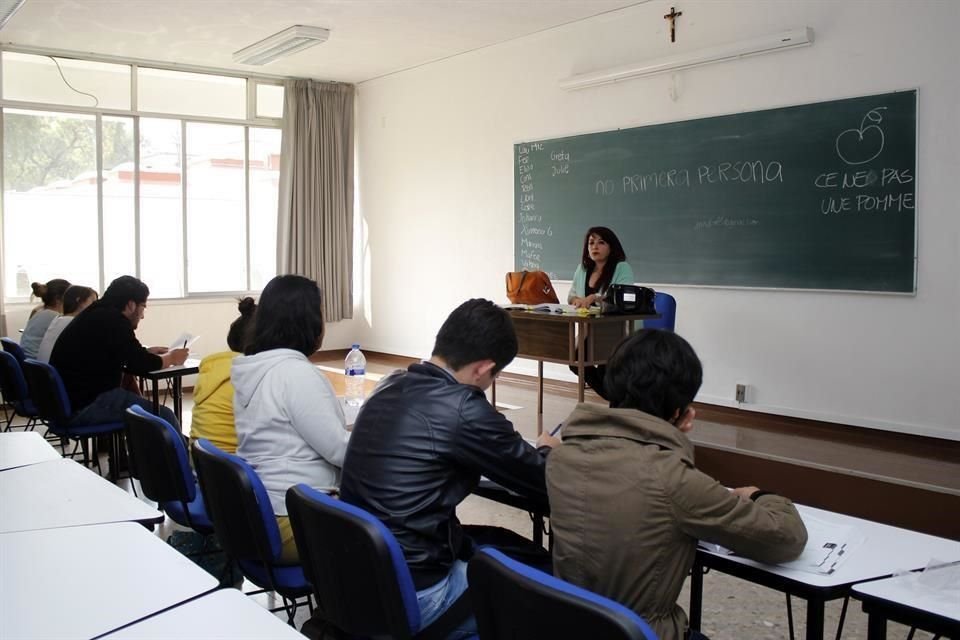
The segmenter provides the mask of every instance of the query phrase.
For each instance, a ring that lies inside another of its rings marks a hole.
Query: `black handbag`
[[[651,314],[656,313],[655,306],[655,292],[652,288],[628,284],[612,284],[605,290],[602,302],[602,314]]]

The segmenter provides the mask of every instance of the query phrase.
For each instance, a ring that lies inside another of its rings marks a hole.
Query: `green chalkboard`
[[[556,279],[570,279],[578,261],[587,227],[600,225],[612,228],[621,240],[639,283],[845,290],[910,293],[915,291],[916,255],[916,90],[877,95],[515,144],[515,256],[517,269],[542,269]]]

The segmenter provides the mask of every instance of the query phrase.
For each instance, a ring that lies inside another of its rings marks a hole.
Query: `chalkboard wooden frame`
[[[515,268],[545,270],[555,279],[568,280],[579,260],[584,232],[593,225],[612,227],[622,241],[638,281],[645,284],[843,291],[915,295],[917,279],[917,89],[518,143],[514,145],[515,209]]]

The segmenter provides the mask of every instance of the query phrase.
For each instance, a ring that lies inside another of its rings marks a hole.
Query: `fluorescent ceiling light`
[[[5,25],[16,12],[24,4],[26,0],[0,0],[0,29],[2,29]]]
[[[234,62],[251,65],[265,65],[281,57],[290,55],[312,46],[326,41],[329,36],[329,30],[324,28],[299,25],[295,25],[234,53],[233,58]]]
[[[813,29],[805,27],[731,43],[715,46],[639,63],[635,63],[595,72],[575,75],[560,81],[559,86],[563,89],[572,90],[612,83],[637,77],[678,70],[791,48],[810,45],[814,39]]]

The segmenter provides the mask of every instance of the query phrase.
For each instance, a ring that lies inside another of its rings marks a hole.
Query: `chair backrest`
[[[362,509],[331,497],[304,484],[289,488],[286,495],[287,508],[305,575],[313,587],[323,618],[348,634],[358,636],[383,636],[402,639],[411,637],[420,630],[421,620],[414,584],[401,549],[394,536],[380,520]]]
[[[22,363],[26,358],[26,356],[20,345],[15,341],[8,337],[0,338],[0,344],[2,344],[3,351],[12,354],[17,359],[18,363]]]
[[[468,564],[469,591],[476,616],[480,640],[498,640],[537,637],[561,640],[580,638],[602,638],[606,640],[654,640],[658,637],[640,616],[618,603],[515,561],[492,548],[482,548]]]
[[[149,412],[137,405],[132,405],[126,411],[125,418],[131,475],[139,480],[145,496],[159,503],[178,501],[185,505],[196,498],[196,486],[188,460],[186,446],[180,433],[164,419]]]
[[[26,379],[30,397],[36,409],[38,416],[46,422],[50,427],[55,429],[67,426],[72,412],[71,405],[60,375],[52,365],[29,358],[23,362],[23,372]]]
[[[239,457],[222,451],[206,439],[200,438],[193,446],[193,456],[201,492],[216,534],[224,550],[235,560],[257,562],[269,567],[276,563],[281,553],[281,544],[279,528],[266,491],[259,477],[249,464]]]
[[[30,402],[28,387],[22,368],[15,356],[6,351],[0,351],[0,392],[5,400],[13,405],[17,413],[21,415],[34,412],[31,406],[29,412],[25,411]]]
[[[676,312],[676,300],[672,295],[661,291],[656,291],[654,300],[656,312],[662,317],[655,319],[643,321],[643,328],[660,329],[674,331]]]

